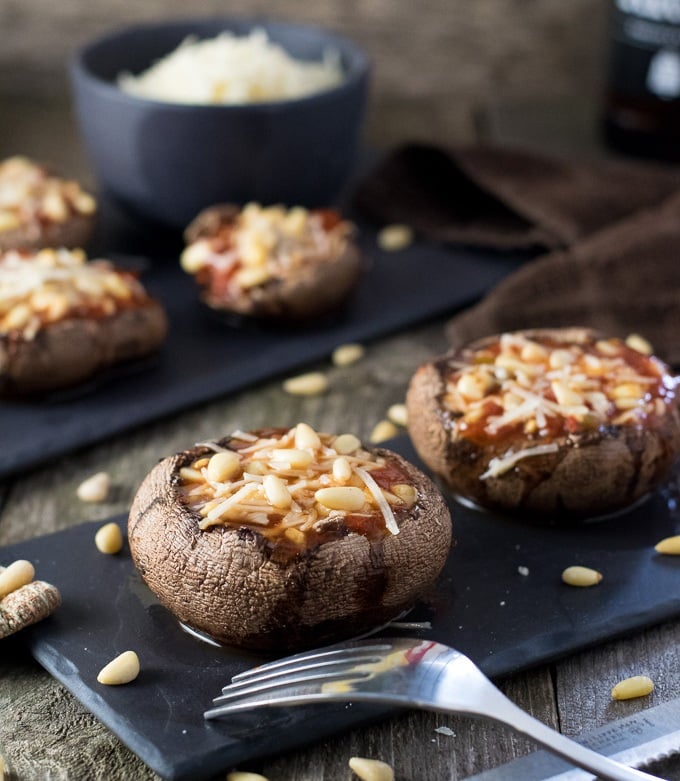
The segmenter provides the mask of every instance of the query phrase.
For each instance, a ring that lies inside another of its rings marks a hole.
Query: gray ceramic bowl
[[[182,229],[203,207],[222,201],[297,204],[309,206],[326,205],[337,195],[351,170],[365,107],[369,67],[365,53],[351,40],[313,27],[269,22],[212,18],[162,23],[133,27],[109,34],[83,47],[73,56],[70,71],[75,107],[85,145],[102,190],[137,214]],[[207,106],[172,104],[132,96],[119,89],[115,81],[121,72],[138,73],[175,48],[188,34],[210,39],[226,29],[242,36],[255,27],[265,28],[271,40],[281,45],[295,58],[319,60],[327,49],[338,51],[346,79],[336,88],[300,99],[243,105]]]

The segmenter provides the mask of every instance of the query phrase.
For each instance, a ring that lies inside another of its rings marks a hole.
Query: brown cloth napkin
[[[680,191],[659,207],[641,212],[604,229],[583,240],[569,250],[551,253],[528,263],[505,279],[478,304],[456,316],[447,326],[446,334],[453,346],[459,346],[477,338],[505,331],[532,327],[591,326],[613,336],[625,337],[632,333],[640,334],[650,341],[656,354],[675,367],[680,367]]]
[[[599,229],[639,210],[660,203],[680,186],[680,172],[649,165],[603,161],[571,161],[515,149],[486,146],[475,146],[445,149],[421,144],[409,144],[396,149],[360,182],[354,194],[354,204],[365,216],[382,223],[407,223],[424,236],[435,240],[502,249],[554,249],[566,247]]]

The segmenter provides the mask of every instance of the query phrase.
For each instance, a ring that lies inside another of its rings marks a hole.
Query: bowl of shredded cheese
[[[175,21],[129,27],[106,35],[82,47],[73,58],[70,69],[74,106],[85,146],[102,192],[138,215],[181,229],[203,208],[221,202],[245,203],[252,201],[316,207],[327,205],[336,197],[352,169],[364,116],[370,67],[365,53],[355,42],[333,32],[302,25],[254,20],[217,18]]]

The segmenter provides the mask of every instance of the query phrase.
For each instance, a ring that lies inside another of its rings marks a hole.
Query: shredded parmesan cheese
[[[550,443],[528,448],[515,453],[509,451],[504,457],[497,457],[490,460],[487,470],[479,478],[483,480],[502,475],[514,467],[520,460],[534,456],[542,455],[557,452],[560,446],[556,443]]]
[[[306,61],[294,59],[280,46],[270,41],[264,29],[254,29],[249,35],[238,37],[227,31],[213,39],[197,40],[195,36],[186,38],[179,47],[139,75],[121,74],[117,80],[121,89],[135,96],[174,103],[199,104],[242,104],[293,99],[330,89],[341,83],[343,76],[338,54],[328,50],[321,61]]]
[[[391,508],[388,503],[381,489],[367,471],[357,466],[354,471],[360,476],[375,499],[383,514],[387,528],[394,536],[400,532],[395,518]]]

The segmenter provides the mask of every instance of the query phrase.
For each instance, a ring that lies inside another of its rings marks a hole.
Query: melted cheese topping
[[[452,413],[452,424],[457,434],[483,445],[507,443],[511,446],[501,456],[492,460],[482,479],[499,475],[511,469],[520,459],[558,450],[554,438],[576,435],[608,426],[643,425],[664,415],[675,400],[676,380],[668,374],[666,367],[654,357],[639,352],[617,339],[593,339],[578,343],[566,343],[547,338],[531,339],[521,334],[508,333],[501,336],[498,342],[465,354],[463,362],[450,367],[443,401],[446,409]],[[530,445],[515,451],[512,446],[513,439]]]
[[[44,167],[38,165],[24,157],[16,156],[0,162],[0,232],[18,229],[30,224],[63,223],[75,215],[90,216],[96,211],[96,203],[93,197],[82,190],[77,182],[63,180],[50,175]]]
[[[95,317],[111,315],[122,309],[149,298],[134,274],[117,270],[106,260],[88,261],[81,250],[47,249],[32,253],[11,250],[0,255],[0,335],[17,332],[27,339],[33,338],[41,327],[71,317]]]
[[[199,280],[209,278],[212,282],[219,281],[222,295],[228,298],[259,287],[275,279],[284,279],[293,274],[301,274],[306,265],[336,258],[343,252],[352,227],[333,212],[294,207],[287,209],[281,206],[262,207],[254,202],[246,206],[234,219],[226,219],[214,235],[200,238],[185,249],[181,257],[182,268],[189,274],[199,274]]]
[[[352,531],[370,536],[400,533],[395,513],[409,509],[417,502],[417,491],[402,470],[382,457],[363,449],[358,439],[350,435],[335,436],[316,432],[304,423],[289,430],[273,432],[271,436],[258,436],[236,432],[229,440],[230,448],[222,448],[214,443],[205,443],[213,452],[180,469],[181,493],[184,502],[202,517],[198,527],[205,530],[215,525],[251,526],[271,540],[285,539],[300,548],[322,541],[325,535],[338,536]]]

